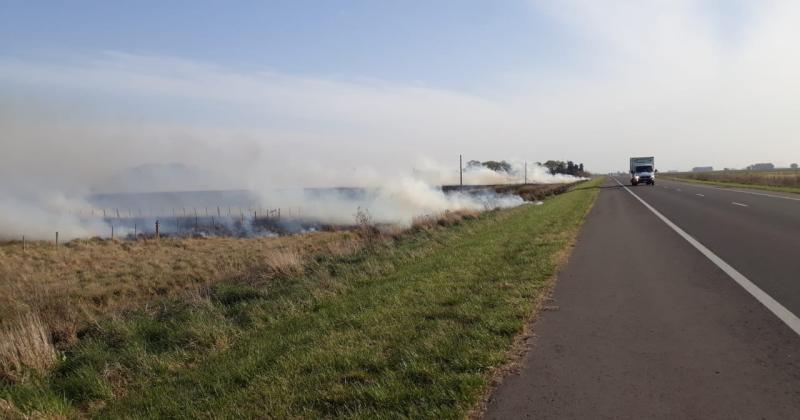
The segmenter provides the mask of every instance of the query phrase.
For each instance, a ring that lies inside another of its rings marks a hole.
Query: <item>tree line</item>
[[[588,172],[585,171],[583,163],[579,163],[577,164],[572,161],[565,161],[549,160],[540,165],[547,167],[552,175],[559,174],[571,175],[576,176],[582,176],[580,177],[588,176]]]
[[[552,175],[561,174],[585,177],[590,175],[584,168],[583,163],[576,163],[569,161],[549,160],[543,163],[537,161],[536,164],[545,167]],[[497,172],[513,173],[512,165],[508,162],[504,160],[500,161],[496,161],[490,160],[482,162],[477,160],[469,160],[466,165],[467,169],[481,167],[485,167]]]

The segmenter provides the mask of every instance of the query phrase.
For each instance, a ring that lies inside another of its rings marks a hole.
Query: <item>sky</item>
[[[529,0],[487,1],[156,1],[118,2],[96,1],[54,2],[5,0],[0,5],[0,176],[32,179],[53,189],[81,187],[99,191],[127,189],[117,183],[129,169],[178,163],[200,173],[189,188],[251,188],[256,184],[317,186],[351,184],[367,178],[430,166],[432,162],[457,169],[459,153],[467,160],[507,159],[520,161],[573,160],[598,173],[626,169],[629,156],[655,156],[660,171],[706,166],[739,168],[760,161],[784,166],[800,161],[800,24],[800,3],[789,1],[633,1]]]

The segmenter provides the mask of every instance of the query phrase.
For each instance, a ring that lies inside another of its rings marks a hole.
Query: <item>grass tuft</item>
[[[0,377],[15,382],[21,381],[29,371],[40,376],[45,374],[53,365],[56,359],[56,352],[48,330],[37,314],[29,312],[8,323],[0,328]]]

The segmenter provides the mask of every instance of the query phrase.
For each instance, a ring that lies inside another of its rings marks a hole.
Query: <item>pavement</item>
[[[654,186],[623,187],[612,178],[606,182],[581,231],[569,262],[559,271],[550,310],[540,313],[532,328],[534,334],[516,372],[506,377],[490,398],[486,414],[489,419],[538,418],[579,419],[592,418],[800,419],[800,330],[797,316],[800,306],[800,197],[759,191],[721,189],[709,186],[661,180]]]

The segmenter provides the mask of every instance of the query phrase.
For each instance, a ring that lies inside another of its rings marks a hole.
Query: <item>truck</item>
[[[637,186],[640,182],[648,185],[655,185],[656,172],[654,164],[654,157],[631,157],[630,162],[631,186]]]

